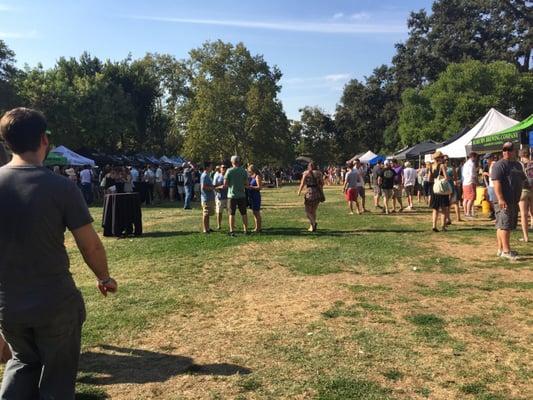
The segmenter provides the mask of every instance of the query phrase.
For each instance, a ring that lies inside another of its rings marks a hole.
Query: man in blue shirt
[[[209,233],[211,232],[209,220],[211,215],[212,217],[215,213],[215,197],[214,186],[210,176],[212,169],[212,162],[205,162],[204,171],[200,178],[201,202],[203,214],[202,222],[203,224],[203,233]]]
[[[194,183],[192,173],[192,169],[189,163],[185,163],[181,166],[184,168],[183,171],[184,198],[184,209],[189,210],[191,209],[191,202],[193,193]]]

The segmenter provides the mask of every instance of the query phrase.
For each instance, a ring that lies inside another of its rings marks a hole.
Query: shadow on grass
[[[198,234],[202,233],[199,231],[153,231],[151,232],[146,232],[142,234],[142,236],[137,237],[140,238],[162,238],[169,237],[186,236]]]
[[[99,347],[107,352],[86,352],[81,354],[78,382],[83,384],[104,385],[126,383],[144,383],[163,382],[174,376],[181,374],[224,376],[237,375],[246,375],[252,373],[250,369],[237,365],[224,363],[199,365],[194,363],[193,359],[189,357],[160,353],[144,350],[125,348],[107,345]]]

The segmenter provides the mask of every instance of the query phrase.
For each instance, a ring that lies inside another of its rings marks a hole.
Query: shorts
[[[397,199],[400,199],[402,196],[402,189],[400,185],[394,185],[393,190],[393,197]]]
[[[488,197],[489,202],[494,203],[497,201],[494,189],[494,187],[490,187],[490,185],[487,189]]]
[[[365,197],[365,191],[364,186],[359,186],[357,187],[356,187],[358,195],[363,198]]]
[[[475,184],[471,184],[469,185],[463,185],[463,200],[475,201],[476,197],[476,186]]]
[[[522,190],[520,201],[530,202],[533,201],[533,190]]]
[[[382,189],[383,196],[387,199],[388,199],[392,198],[393,194],[393,189]]]
[[[415,190],[413,189],[415,189],[414,185],[408,185],[410,186],[405,186],[405,190],[407,195],[411,196],[414,195]]]
[[[241,215],[246,215],[247,211],[247,199],[245,198],[230,198],[229,201],[229,209],[230,215],[234,216],[236,213],[237,208],[238,208]]]
[[[500,209],[498,201],[494,205],[496,220],[496,229],[505,230],[512,230],[516,229],[517,225],[518,217],[518,205],[508,203],[507,209]]]
[[[215,212],[218,214],[222,213],[222,212],[228,208],[228,203],[227,199],[220,199],[216,198],[215,201]]]
[[[358,196],[358,192],[356,188],[348,188],[345,193],[345,197],[346,201],[356,201]]]
[[[203,202],[201,203],[202,207],[203,216],[213,216],[215,213],[215,201],[213,200],[211,201]]]

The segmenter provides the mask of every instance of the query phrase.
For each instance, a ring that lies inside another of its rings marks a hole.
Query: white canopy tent
[[[369,150],[363,155],[362,155],[359,159],[361,163],[368,163],[375,158],[379,156],[378,155]]]
[[[518,121],[506,116],[492,107],[483,118],[471,129],[452,143],[438,149],[444,154],[451,158],[465,158],[467,155],[466,146],[470,145],[474,138],[482,137],[501,131],[518,123]]]
[[[68,160],[68,165],[79,166],[88,165],[95,166],[95,161],[88,158],[82,156],[69,149],[64,146],[59,146],[55,148],[50,152],[63,156]]]

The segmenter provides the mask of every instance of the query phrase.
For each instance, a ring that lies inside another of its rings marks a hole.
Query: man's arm
[[[493,178],[493,184],[495,193],[497,197],[500,208],[505,209],[507,208],[507,204],[503,195],[502,186],[500,181],[498,180],[494,180]]]
[[[105,297],[108,292],[114,293],[117,289],[117,284],[115,280],[109,276],[109,274],[106,253],[103,245],[91,223],[71,231],[74,237],[77,245],[86,263],[96,276],[98,280],[98,288]]]

